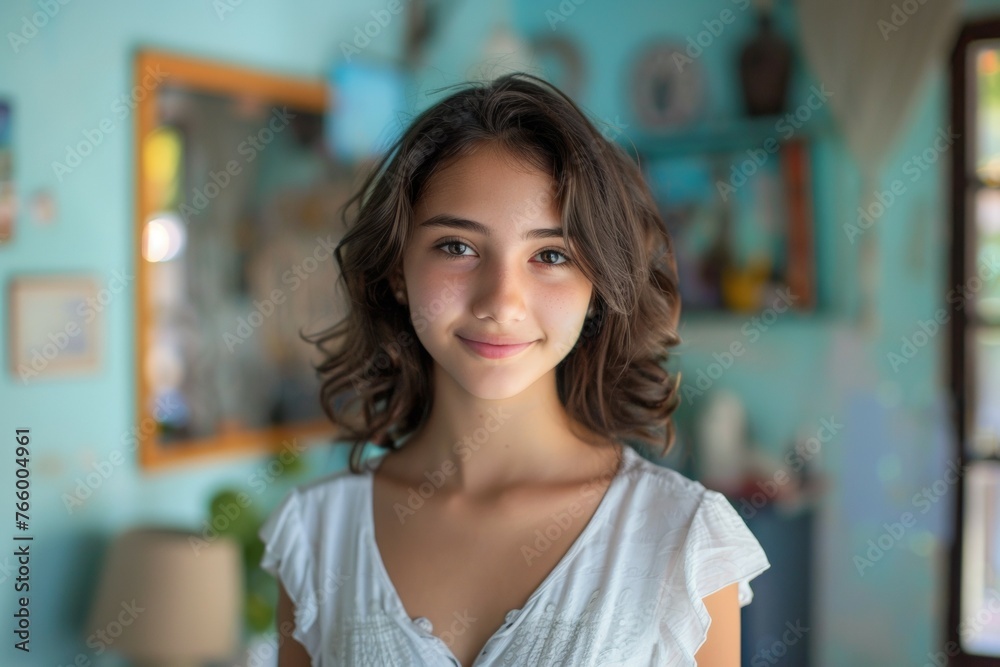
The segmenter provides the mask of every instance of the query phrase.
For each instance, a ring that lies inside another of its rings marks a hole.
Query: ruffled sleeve
[[[295,627],[292,636],[306,648],[314,665],[318,665],[319,648],[321,644],[320,625],[317,621],[318,609],[315,581],[316,577],[310,544],[304,532],[299,495],[293,488],[260,528],[258,535],[265,545],[265,551],[260,564],[261,568],[279,579],[295,606]]]
[[[738,582],[739,607],[744,607],[752,601],[753,593],[748,582],[771,566],[760,544],[725,496],[717,491],[706,489],[693,518],[682,549],[683,574],[687,596],[697,621],[691,623],[688,648],[693,656],[706,639],[711,619],[702,598]]]

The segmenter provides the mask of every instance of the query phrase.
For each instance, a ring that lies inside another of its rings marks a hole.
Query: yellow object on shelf
[[[724,267],[721,274],[720,283],[723,301],[726,307],[734,311],[753,312],[760,308],[762,300],[762,290],[768,282],[771,274],[772,264],[771,259],[766,256],[756,256],[749,261],[744,268]]]

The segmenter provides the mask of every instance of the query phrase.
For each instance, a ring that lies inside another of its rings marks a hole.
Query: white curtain
[[[879,184],[879,171],[894,146],[901,128],[905,127],[913,105],[929,70],[945,64],[954,40],[960,16],[961,0],[797,0],[797,10],[802,46],[807,63],[816,77],[831,93],[829,100],[832,115],[862,173],[861,207],[867,209]],[[871,334],[878,333],[879,321],[874,305],[874,292],[877,286],[877,242],[880,227],[877,222],[855,238],[860,253],[861,307],[862,327]]]

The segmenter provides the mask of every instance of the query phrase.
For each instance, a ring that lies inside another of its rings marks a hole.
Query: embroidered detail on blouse
[[[637,599],[631,588],[624,588],[611,605],[602,605],[601,589],[595,590],[588,598],[582,614],[559,613],[554,603],[547,603],[534,616],[530,626],[520,626],[504,647],[499,665],[550,665],[554,666],[595,665],[623,665],[638,656],[640,651],[652,642],[650,608]]]
[[[331,660],[330,665],[348,665],[362,667],[383,667],[387,665],[394,665],[419,667],[435,664],[433,654],[413,646],[410,639],[394,617],[379,609],[361,619],[356,618],[346,619],[330,628],[325,644],[326,654]]]

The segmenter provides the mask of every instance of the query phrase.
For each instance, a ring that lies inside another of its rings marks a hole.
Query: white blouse
[[[567,553],[520,609],[512,610],[472,664],[478,667],[507,665],[624,666],[697,666],[694,656],[706,638],[710,620],[702,598],[738,581],[739,607],[749,604],[754,596],[748,582],[771,566],[762,548],[726,497],[671,469],[656,465],[625,445],[623,461],[592,518]],[[258,531],[266,547],[260,566],[280,579],[296,607],[294,638],[308,650],[313,667],[388,665],[453,667],[461,665],[424,617],[409,618],[384,566],[374,540],[372,504],[372,473],[385,454],[364,460],[360,476],[344,469],[292,489]]]

